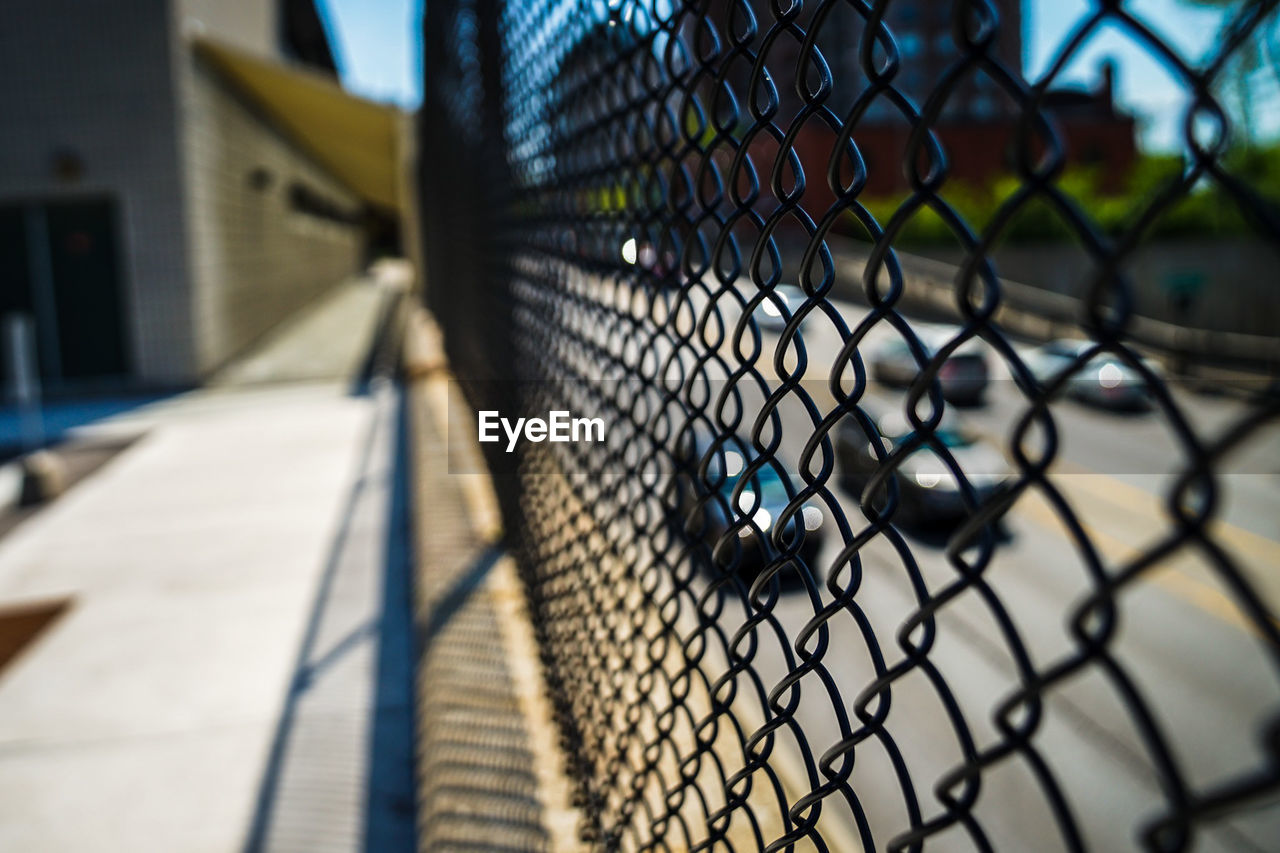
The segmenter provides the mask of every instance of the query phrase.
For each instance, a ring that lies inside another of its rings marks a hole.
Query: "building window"
[[[344,207],[341,203],[302,183],[295,182],[289,185],[288,197],[289,205],[293,211],[310,217],[344,225],[356,225],[362,221],[361,212],[357,209]]]
[[[264,191],[270,187],[274,180],[274,177],[270,170],[265,167],[259,166],[250,170],[246,176],[246,182],[249,187],[259,192]]]

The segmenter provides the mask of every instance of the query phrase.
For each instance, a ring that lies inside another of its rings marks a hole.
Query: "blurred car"
[[[956,478],[936,451],[928,445],[922,445],[907,456],[891,475],[898,485],[899,505],[894,520],[912,524],[963,519],[969,514]],[[979,502],[985,502],[1008,487],[1015,477],[1013,469],[995,446],[979,437],[948,409],[933,433],[953,457],[973,489]],[[859,423],[847,418],[836,431],[836,453],[842,488],[859,498],[882,463]],[[912,437],[914,430],[902,411],[895,409],[870,409],[864,405],[864,409],[871,418],[886,457]],[[876,509],[884,509],[889,491],[883,487],[871,498]]]
[[[735,553],[739,554],[738,571],[749,578],[757,574],[779,553],[770,539],[789,503],[787,485],[796,493],[797,476],[772,464],[765,465],[743,484],[751,445],[747,440],[730,438],[717,446],[708,433],[696,433],[693,440],[684,442],[677,453],[678,470],[672,484],[674,492],[669,499],[674,524],[686,536],[705,543],[713,552],[723,536],[749,513],[754,524],[738,529],[737,542],[741,549],[723,549],[714,558],[721,569],[726,568]],[[805,504],[789,522],[783,541],[794,542],[795,535],[801,537],[798,553],[812,570],[815,566],[823,535],[823,512],[817,504]],[[705,477],[698,476],[699,467],[710,450]],[[734,493],[741,482],[742,490],[735,500]]]
[[[981,341],[975,338],[966,342],[951,354],[938,371],[937,376],[945,400],[961,405],[975,405],[981,403],[990,379],[986,355]],[[894,387],[908,387],[917,379],[921,370],[906,341],[900,338],[894,338],[873,349],[869,359],[872,378],[883,384]],[[958,327],[920,324],[915,330],[930,359],[961,332]]]
[[[669,249],[659,250],[651,241],[639,241],[634,238],[628,238],[623,244],[620,251],[624,261],[630,265],[637,266],[656,277],[663,287],[676,286],[678,282],[679,265],[675,252]]]
[[[1065,393],[1072,398],[1091,404],[1111,409],[1137,411],[1149,409],[1152,404],[1152,397],[1146,382],[1139,372],[1112,354],[1100,351],[1077,368],[1065,384]],[[1038,382],[1045,384],[1055,381],[1089,350],[1096,345],[1090,341],[1062,339],[1054,341],[1037,348],[1024,357],[1024,362]],[[1162,375],[1159,365],[1144,358],[1142,363],[1158,376]]]
[[[801,288],[793,285],[778,285],[761,303],[754,312],[754,317],[760,329],[777,333],[783,331],[787,323],[807,297]]]

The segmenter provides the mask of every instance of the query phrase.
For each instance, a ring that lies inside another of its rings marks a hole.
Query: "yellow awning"
[[[341,88],[335,80],[320,73],[256,57],[207,39],[194,40],[196,53],[209,61],[246,95],[277,120],[290,135],[337,178],[367,202],[389,210],[400,210],[398,141],[401,112],[395,107],[379,104],[352,95]]]

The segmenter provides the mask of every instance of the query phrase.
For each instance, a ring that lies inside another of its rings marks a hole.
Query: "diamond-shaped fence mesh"
[[[1024,9],[1014,0],[454,0],[427,3],[420,170],[429,298],[471,406],[515,420],[562,412],[603,422],[601,440],[485,443],[533,617],[588,844],[605,849],[1274,849],[1280,841],[1280,511],[1280,408],[1274,388],[1280,212],[1261,95],[1276,85],[1277,2],[1218,4],[1207,49],[1166,28],[1159,3],[1080,2],[1034,80],[1023,69]],[[1079,85],[1078,65],[1115,44],[1142,56],[1178,100],[1158,147],[1115,99],[1111,66],[1092,89]]]

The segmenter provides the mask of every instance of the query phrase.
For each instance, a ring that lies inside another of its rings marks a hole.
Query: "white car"
[[[975,405],[981,402],[989,382],[989,371],[985,350],[981,341],[975,338],[961,345],[939,369],[937,376],[945,400],[961,405]],[[885,385],[904,388],[910,386],[920,374],[921,369],[905,340],[896,337],[872,349],[869,360],[872,378]],[[919,324],[914,330],[930,358],[961,333],[959,327],[936,324]]]
[[[772,292],[764,299],[754,312],[755,321],[760,329],[778,333],[784,330],[786,325],[807,297],[803,290],[796,285],[777,285]]]
[[[903,460],[892,473],[898,487],[900,504],[895,519],[910,524],[925,524],[936,521],[951,521],[968,517],[969,510],[956,477],[931,445],[921,445]],[[953,410],[947,409],[933,435],[958,464],[979,503],[991,501],[1014,481],[1015,473],[998,448],[969,429]],[[882,464],[878,453],[859,423],[847,417],[838,428],[835,447],[840,469],[840,482],[846,491],[861,499],[865,489]],[[863,404],[864,409],[873,422],[885,454],[891,453],[913,438],[913,428],[902,411],[896,408],[884,409]],[[868,499],[881,510],[888,493],[882,490]]]
[[[1065,393],[1072,398],[1101,407],[1122,410],[1145,410],[1152,406],[1152,397],[1147,383],[1142,374],[1113,354],[1106,352],[1099,352],[1074,370],[1065,384]],[[1096,346],[1092,341],[1062,339],[1051,342],[1036,349],[1024,357],[1024,361],[1036,380],[1044,385],[1055,381],[1068,370],[1088,351]],[[1161,368],[1153,361],[1143,358],[1140,362],[1158,378],[1162,378]]]

